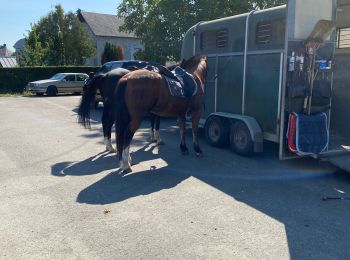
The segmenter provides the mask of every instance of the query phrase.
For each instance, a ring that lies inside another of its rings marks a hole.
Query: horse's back
[[[130,72],[129,70],[122,68],[117,68],[115,69],[114,69],[106,73],[106,76],[111,77],[118,76],[116,77],[121,77]]]
[[[143,69],[141,69],[139,70],[133,71],[131,72],[127,75],[128,81],[131,80],[151,80],[158,80],[162,79],[162,76],[158,73],[156,72]]]

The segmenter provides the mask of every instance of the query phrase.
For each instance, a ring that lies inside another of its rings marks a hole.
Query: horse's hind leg
[[[188,149],[185,142],[185,134],[186,128],[185,117],[186,116],[182,115],[178,117],[178,121],[180,132],[180,149],[182,154],[184,155],[188,155],[189,153]]]
[[[155,136],[155,129],[156,119],[156,115],[155,115],[151,113],[150,118],[151,127],[150,132],[150,138],[151,142],[155,142],[156,141]]]
[[[113,148],[111,141],[111,132],[113,124],[112,111],[111,106],[107,105],[104,105],[102,119],[103,131],[104,137],[104,141],[106,146],[106,150],[114,153],[117,151]]]
[[[201,112],[199,109],[198,111],[192,112],[192,130],[193,142],[193,146],[196,156],[199,157],[203,155],[203,153],[199,146],[198,139],[198,129],[199,121],[201,116]]]
[[[164,143],[160,137],[160,131],[159,133],[160,125],[160,117],[157,115],[152,115],[153,118],[154,116],[154,122],[155,126],[154,137],[157,145],[161,145],[164,144]]]
[[[122,159],[120,163],[120,168],[123,172],[128,173],[126,172],[131,172],[131,167],[132,163],[130,154],[129,150],[130,148],[130,144],[135,133],[139,127],[141,122],[141,119],[137,118],[138,119],[132,119],[128,127],[125,132],[124,137],[124,146],[122,154]]]

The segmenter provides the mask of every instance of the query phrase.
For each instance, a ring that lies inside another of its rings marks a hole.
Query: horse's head
[[[181,64],[181,67],[194,76],[198,77],[204,87],[205,80],[207,73],[208,63],[207,65],[207,60],[206,56],[196,55],[187,60],[183,60]]]

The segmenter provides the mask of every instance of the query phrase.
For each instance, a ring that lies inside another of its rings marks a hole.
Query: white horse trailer
[[[249,13],[196,24],[188,30],[184,38],[181,57],[185,59],[198,54],[207,55],[209,67],[206,85],[205,103],[201,123],[205,128],[207,141],[213,145],[230,144],[233,150],[241,154],[249,154],[263,151],[263,139],[279,143],[279,159],[285,159],[301,157],[288,149],[288,141],[286,136],[290,112],[313,114],[320,111],[327,115],[327,130],[329,134],[329,143],[325,150],[311,156],[327,158],[342,169],[350,171],[350,119],[348,121],[350,97],[350,58],[350,0],[289,0],[287,5],[264,10],[254,10]],[[296,85],[297,71],[313,80],[304,86],[310,90],[295,91]],[[304,55],[309,55],[310,45],[315,52],[313,66],[304,64]],[[314,85],[328,86],[316,92],[323,101],[318,103],[312,92]]]

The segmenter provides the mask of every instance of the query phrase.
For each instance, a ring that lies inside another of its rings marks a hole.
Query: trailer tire
[[[254,144],[252,139],[251,134],[247,126],[244,122],[240,121],[237,121],[231,125],[230,132],[230,145],[232,150],[236,153],[243,156],[249,156],[253,154],[254,152]]]
[[[226,120],[217,116],[210,116],[205,125],[205,132],[206,140],[210,145],[218,147],[222,147],[228,143],[228,124]]]

